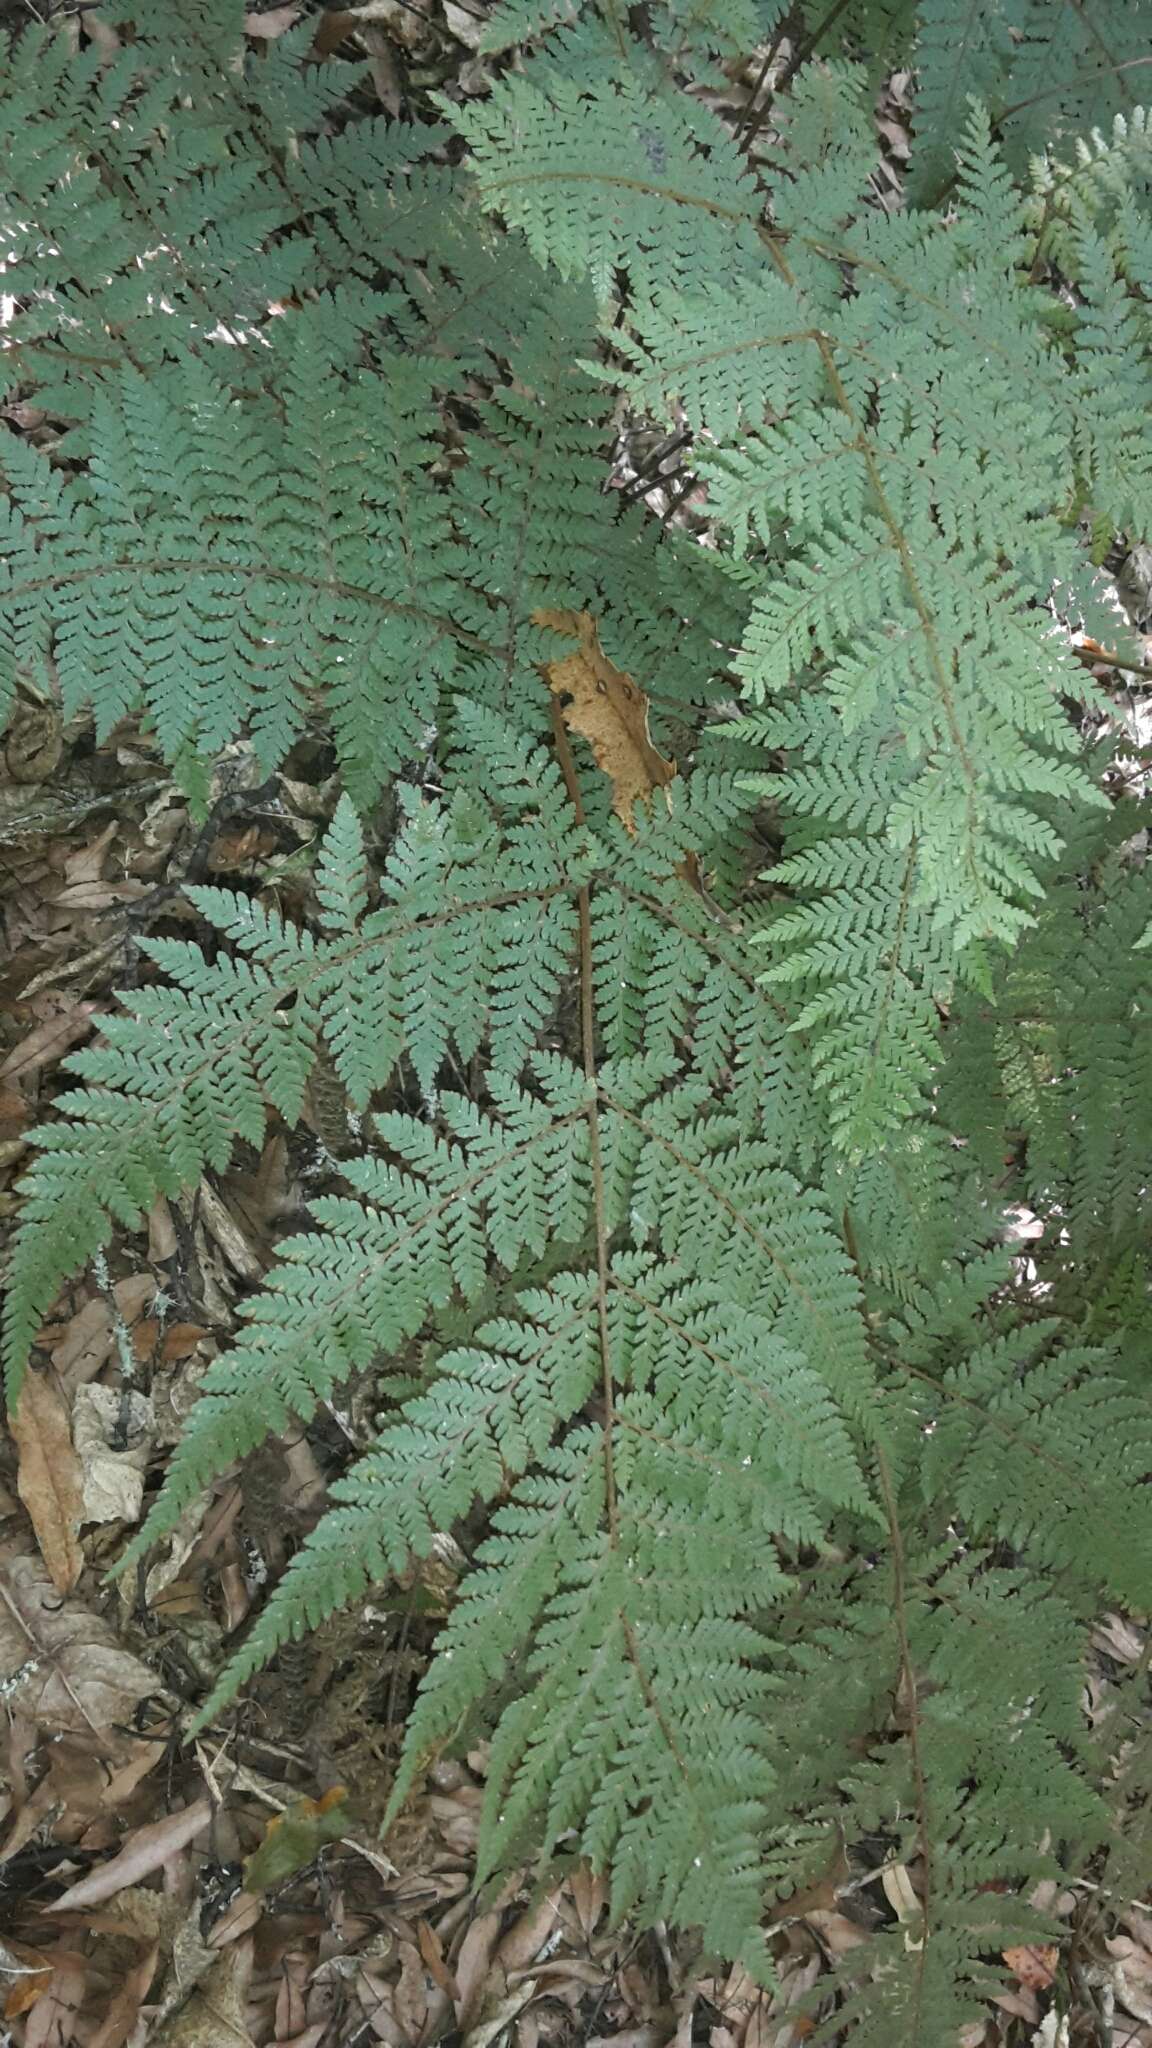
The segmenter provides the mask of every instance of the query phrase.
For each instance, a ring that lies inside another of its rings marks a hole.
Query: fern
[[[161,3],[113,63],[30,28],[0,83],[14,157],[3,239],[13,376],[49,431],[6,420],[0,630],[6,689],[25,679],[106,734],[135,717],[190,790],[239,738],[271,776],[306,731],[332,744],[344,790],[289,916],[271,890],[188,889],[208,942],[144,936],[144,984],[125,993],[37,1131],[6,1276],[5,1359],[11,1396],[65,1278],[307,1111],[326,1073],[347,1098],[347,1143],[312,1146],[309,1211],[208,1372],[162,1490],[121,1564],[141,1558],[237,1459],[371,1374],[383,1419],[201,1708],[208,1720],[282,1647],[459,1531],[472,1553],[412,1712],[392,1812],[443,1748],[489,1744],[479,1877],[576,1851],[609,1873],[614,1914],[687,1921],[767,1983],[764,1907],[818,1881],[833,1838],[872,1845],[907,1877],[902,1918],[816,1987],[830,2030],[936,2048],[999,1993],[999,1951],[1050,1934],[1028,1895],[1096,1859],[1139,1870],[1144,1765],[1081,1712],[1089,1642],[1103,1602],[1144,1611],[1152,1550],[1147,1372],[1149,1085],[1145,748],[1073,651],[1072,628],[1144,673],[1102,564],[1148,536],[1149,165],[1128,10],[1028,0],[1003,5],[661,6],[639,41],[613,11],[500,5],[486,47],[520,54],[480,93],[365,117],[345,65],[311,63],[307,21],[256,55],[231,0]],[[691,511],[663,525],[606,485],[611,445],[638,430],[684,448]],[[888,65],[919,68],[908,206],[874,203],[873,94]],[[565,613],[593,621],[602,665],[578,692]],[[746,61],[763,92],[734,134],[724,95]]]

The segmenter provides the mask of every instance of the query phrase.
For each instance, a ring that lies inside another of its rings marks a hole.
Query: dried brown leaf
[[[10,781],[20,785],[35,785],[48,781],[60,762],[63,749],[63,737],[60,716],[53,705],[20,704],[9,723],[3,744],[4,767]]]
[[[494,1954],[500,1933],[501,1915],[494,1911],[479,1916],[467,1929],[453,1960],[453,1971],[457,1988],[454,2002],[458,2022],[462,2030],[466,2032],[479,2011],[493,1966]]]
[[[416,1931],[419,1949],[430,1972],[438,1985],[455,2002],[459,1997],[459,1988],[445,1961],[439,1937],[427,1921],[421,1917],[416,1921]]]
[[[72,1004],[37,1024],[0,1064],[0,1079],[17,1079],[24,1085],[49,1064],[59,1059],[92,1031],[100,1007],[91,1001]]]
[[[535,623],[578,641],[575,652],[544,665],[543,672],[565,725],[589,743],[598,766],[609,778],[613,792],[613,808],[629,832],[635,831],[634,806],[674,780],[676,764],[662,757],[652,743],[648,729],[648,699],[636,683],[607,659],[600,645],[595,622],[589,614],[541,610],[532,615]]]
[[[496,1953],[497,1962],[506,1973],[521,1970],[536,1959],[557,1926],[558,1906],[563,1888],[559,1886],[515,1922],[502,1938]]]
[[[49,1912],[72,1911],[101,1902],[165,1865],[210,1824],[212,1813],[211,1804],[206,1797],[191,1805],[132,1832],[117,1855],[72,1886],[45,1910]]]
[[[0,1943],[0,1971],[6,1983],[3,2011],[4,2021],[11,2021],[29,2010],[48,1987],[54,1966],[52,1958],[10,1936]]]
[[[1002,1953],[1004,1962],[1025,1988],[1035,1991],[1046,1990],[1054,1982],[1059,1958],[1059,1949],[1053,1945],[1022,1944],[1005,1949]]]
[[[79,1579],[84,1560],[78,1533],[82,1515],[82,1472],[73,1444],[68,1414],[60,1391],[52,1379],[41,1373],[27,1372],[10,1427],[18,1449],[18,1491],[30,1517],[42,1557],[57,1591],[68,1594]]]
[[[88,2044],[88,2048],[124,2048],[136,2026],[142,2005],[154,1976],[159,1955],[159,1942],[155,1940],[145,1946],[136,1962],[127,1970],[114,1995],[101,2026]]]
[[[149,2048],[251,2048],[251,2036],[246,2024],[245,1995],[251,1963],[249,1943],[238,1943],[223,1950],[182,2006],[157,2028],[149,2043]]]
[[[508,2029],[511,2023],[535,1994],[535,1982],[528,1981],[507,1992],[490,2006],[486,2004],[481,2016],[465,2036],[463,2048],[491,2048],[491,2044]]]
[[[75,2039],[76,2026],[83,2004],[87,1972],[83,1958],[70,1953],[56,1959],[52,1976],[44,1993],[37,2001],[29,2014],[24,2036],[25,2048],[64,2048]]]
[[[113,1340],[112,1324],[107,1305],[102,1299],[91,1298],[50,1339],[53,1370],[71,1391],[96,1377],[111,1355]]]
[[[105,856],[119,829],[118,821],[113,819],[94,839],[65,858],[63,868],[66,883],[70,885],[92,884],[102,881]]]
[[[0,1676],[9,1700],[33,1718],[45,1735],[82,1734],[104,1738],[129,1721],[138,1702],[160,1690],[155,1676],[141,1661],[120,1647],[107,1623],[74,1599],[62,1601],[40,1558],[8,1548],[0,1556]]]

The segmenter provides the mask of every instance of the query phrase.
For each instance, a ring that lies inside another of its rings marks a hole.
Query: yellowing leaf
[[[244,1890],[250,1894],[256,1894],[279,1884],[312,1861],[321,1847],[346,1833],[349,1823],[345,1788],[339,1786],[331,1788],[320,1800],[306,1799],[295,1803],[270,1823],[263,1843],[244,1863]]]
[[[628,831],[634,832],[634,804],[669,784],[677,773],[675,763],[661,756],[649,737],[647,697],[637,684],[608,660],[600,646],[595,622],[589,614],[544,610],[534,613],[534,622],[576,640],[574,652],[544,665],[543,672],[568,729],[587,740],[599,768],[608,776],[613,788],[613,807]]]

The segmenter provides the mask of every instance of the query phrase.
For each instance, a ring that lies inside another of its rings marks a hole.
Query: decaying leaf
[[[46,1066],[61,1058],[78,1042],[92,1033],[99,1010],[97,1003],[85,1001],[55,1008],[52,1014],[37,1024],[0,1062],[0,1080],[17,1080],[25,1086]]]
[[[250,1946],[239,1942],[222,1951],[188,1998],[154,2033],[149,2048],[240,2048],[252,2040],[245,2022],[245,1991],[251,1963]]]
[[[77,1601],[62,1600],[41,1559],[9,1548],[0,1557],[0,1679],[10,1703],[19,1705],[45,1735],[82,1734],[104,1738],[129,1723],[137,1703],[159,1691],[156,1676],[138,1659],[120,1647],[106,1623]]]
[[[10,1427],[19,1452],[17,1487],[32,1522],[40,1551],[55,1588],[61,1593],[69,1593],[79,1578],[84,1562],[78,1534],[83,1508],[80,1464],[73,1446],[69,1419],[62,1395],[52,1378],[31,1371],[25,1378],[17,1408],[10,1418]]]
[[[114,1388],[91,1383],[78,1389],[73,1412],[74,1441],[82,1477],[82,1518],[85,1523],[138,1520],[142,1505],[145,1475],[154,1436],[151,1401],[131,1388],[123,1395]]]
[[[53,1959],[10,1935],[0,1943],[0,1970],[4,1983],[3,2018],[12,2021],[31,2008],[49,1986],[54,1967]]]
[[[609,778],[613,791],[613,808],[629,832],[635,831],[634,806],[674,780],[677,767],[654,748],[648,732],[648,699],[636,683],[607,659],[600,646],[595,622],[589,614],[542,610],[533,614],[534,622],[578,641],[574,652],[544,665],[543,672],[566,726],[589,743],[598,766]]]
[[[133,1831],[117,1855],[69,1888],[45,1910],[49,1912],[68,1911],[100,1903],[163,1866],[210,1824],[212,1811],[210,1802],[205,1797],[188,1807]]]
[[[1028,1990],[1039,1991],[1048,1989],[1055,1980],[1060,1951],[1053,1945],[1020,1944],[1003,1950],[1003,1960],[1021,1984]]]

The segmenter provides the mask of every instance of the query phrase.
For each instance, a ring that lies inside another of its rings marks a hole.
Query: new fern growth
[[[346,790],[315,854],[308,915],[283,916],[271,891],[188,890],[213,944],[146,936],[149,976],[67,1064],[75,1082],[37,1132],[8,1273],[4,1339],[11,1396],[64,1279],[119,1233],[300,1117],[317,1062],[336,1071],[358,1132],[214,1363],[129,1563],[271,1429],[307,1424],[353,1373],[377,1376],[384,1425],[284,1574],[201,1712],[211,1718],[277,1650],[462,1526],[481,1531],[413,1712],[391,1810],[446,1745],[489,1742],[479,1876],[574,1849],[610,1873],[613,1911],[699,1923],[709,1945],[770,1976],[765,1910],[818,1875],[833,1837],[878,1839],[916,1878],[918,1915],[841,1973],[839,2020],[861,2042],[939,2043],[979,2012],[1004,1945],[1037,1937],[1034,1884],[1122,1850],[1139,1799],[1080,1710],[1084,1656],[1102,1601],[1145,1609],[1152,1548],[1147,1229],[1149,952],[1144,749],[1074,651],[1079,633],[1144,674],[1103,563],[1146,538],[1152,510],[1147,129],[1113,39],[1139,9],[1034,6],[659,7],[643,44],[579,5],[493,10],[487,47],[522,52],[485,90],[393,123],[359,113],[343,63],[310,63],[307,21],[256,56],[228,0],[160,8],[113,64],[30,29],[0,88],[16,159],[6,237],[14,378],[54,426],[49,447],[4,437],[3,664],[107,731],[138,716],[194,799],[220,750],[245,735],[269,775],[305,729],[330,739]],[[613,429],[641,420],[691,440],[694,530],[665,526],[605,487]],[[907,206],[876,204],[871,100],[878,75],[914,55],[921,69]],[[732,52],[791,36],[765,152],[713,112]],[[593,619],[613,682],[581,727],[557,682],[571,613]]]

